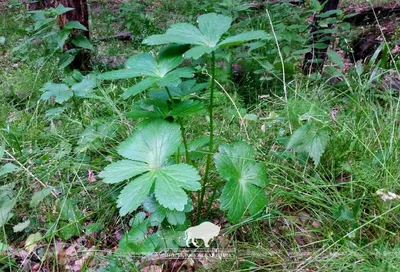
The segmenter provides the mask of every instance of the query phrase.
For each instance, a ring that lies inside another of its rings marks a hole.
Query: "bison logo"
[[[215,237],[219,235],[220,229],[221,227],[214,224],[210,222],[204,222],[200,224],[200,225],[188,228],[185,232],[185,238],[187,247],[189,247],[190,242],[197,247],[199,247],[196,242],[195,239],[200,239],[204,241],[204,245],[205,247],[209,247],[208,242]]]

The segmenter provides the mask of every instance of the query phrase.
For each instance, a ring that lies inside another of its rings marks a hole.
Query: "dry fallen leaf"
[[[388,201],[393,200],[400,199],[400,196],[392,192],[388,191],[385,189],[380,189],[375,193],[380,196],[380,198],[384,201]]]
[[[29,235],[25,243],[26,248],[29,256],[29,254],[31,254],[34,250],[37,244],[36,243],[41,240],[42,236],[39,231],[37,233]]]

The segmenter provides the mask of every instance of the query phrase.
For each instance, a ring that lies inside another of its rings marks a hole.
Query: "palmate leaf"
[[[329,130],[326,128],[317,126],[314,122],[309,122],[295,131],[288,142],[287,147],[293,149],[298,152],[305,152],[309,154],[312,158],[316,167],[319,164],[321,156],[322,156],[326,148],[329,138]]]
[[[82,81],[74,84],[72,85],[71,89],[74,93],[76,95],[79,97],[84,97],[90,94],[91,94],[92,90],[97,87],[96,77],[93,75],[90,75],[83,77]]]
[[[184,190],[195,191],[200,189],[200,177],[194,167],[186,164],[181,164],[169,165],[168,162],[170,156],[174,154],[181,144],[181,134],[179,125],[160,120],[155,120],[145,125],[142,129],[137,131],[130,137],[119,145],[117,153],[129,160],[121,160],[110,164],[98,175],[107,183],[116,183],[128,179],[132,179],[123,189],[118,198],[117,203],[120,210],[120,215],[123,216],[137,209],[154,188],[155,196],[158,202],[164,207],[172,210],[183,211],[187,203],[189,198]]]
[[[141,81],[137,84],[129,88],[122,94],[122,98],[126,99],[132,96],[139,94],[148,89],[160,80],[156,77],[150,77]]]
[[[171,110],[170,115],[176,117],[187,117],[191,115],[195,114],[203,110],[204,109],[204,105],[200,101],[194,100],[188,100],[180,102],[179,103],[175,105],[173,109]]]
[[[177,86],[182,82],[181,78],[193,78],[193,69],[188,67],[174,69],[182,63],[183,59],[183,53],[187,50],[188,46],[176,45],[172,45],[161,50],[157,57],[155,57],[148,53],[140,54],[129,58],[125,64],[125,68],[120,70],[112,71],[104,73],[98,76],[99,79],[107,80],[132,78],[139,77],[144,77],[146,78],[137,84],[127,89],[122,96],[125,99],[138,94],[152,87],[153,85],[157,85],[161,87],[168,86]]]
[[[188,95],[199,92],[209,86],[209,83],[202,83],[196,84],[196,80],[187,80],[175,87],[169,87],[169,90],[173,98],[181,98]],[[169,98],[167,91],[164,89],[160,90],[158,90],[150,92],[149,92],[148,96],[151,98],[157,98],[162,99],[166,101],[170,99]]]
[[[211,13],[199,16],[197,21],[199,28],[187,23],[180,23],[172,25],[166,32],[166,34],[149,36],[143,43],[151,45],[156,45],[172,43],[184,44],[201,45],[211,48],[215,47],[223,34],[230,28],[232,21],[231,17],[215,14],[217,13]]]
[[[240,44],[251,40],[262,39],[267,39],[268,37],[266,33],[262,31],[253,31],[242,33],[232,37],[230,37],[219,43],[220,40],[223,34],[227,32],[231,26],[232,18],[227,16],[221,15],[214,13],[210,13],[198,16],[198,28],[188,23],[181,23],[172,25],[166,32],[165,34],[157,35],[153,35],[145,39],[143,43],[150,45],[157,45],[174,43],[181,44],[190,44],[195,46],[189,50],[184,55],[185,58],[199,59],[202,55],[211,53],[216,49]]]
[[[52,97],[54,97],[56,102],[60,104],[70,99],[73,95],[73,93],[66,84],[58,84],[51,82],[47,82],[40,90],[44,93],[40,96],[42,100],[48,100]]]
[[[203,110],[204,106],[202,102],[194,100],[189,100],[183,101],[170,105],[164,100],[159,98],[157,99],[146,99],[138,102],[134,104],[132,111],[126,114],[126,118],[127,117],[134,120],[141,118],[161,118],[165,119],[169,116],[176,117],[187,117],[196,113]]]
[[[147,99],[136,102],[135,104],[134,104],[132,109],[128,114],[127,112],[126,117],[135,120],[141,118],[163,118],[163,119],[169,116],[169,111],[170,113],[168,106],[167,101],[160,99]]]
[[[221,145],[218,153],[214,155],[216,166],[222,178],[229,182],[224,186],[220,200],[221,204],[221,210],[228,210],[228,219],[232,222],[238,222],[247,210],[253,215],[263,209],[267,203],[265,192],[265,188],[268,182],[266,178],[264,165],[254,162],[254,152],[250,145],[239,142],[232,145]]]
[[[153,170],[158,170],[164,166],[169,158],[178,148],[181,142],[181,134],[179,125],[160,120],[156,120],[151,122],[141,130],[136,132],[130,137],[119,145],[118,149],[118,153],[125,158],[146,163]]]
[[[196,182],[200,180],[200,176],[198,174],[196,169],[192,166],[185,164],[179,164],[167,166],[160,170],[157,174],[157,181],[155,187],[155,196],[159,203],[165,207],[169,209],[174,209],[178,211],[183,211],[184,207],[188,201],[188,197],[183,189],[192,191],[196,191],[201,188],[200,183]],[[193,183],[192,177],[195,181]]]

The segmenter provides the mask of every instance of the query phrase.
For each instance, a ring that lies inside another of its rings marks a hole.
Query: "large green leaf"
[[[179,147],[181,140],[181,134],[179,125],[160,120],[157,120],[150,123],[143,129],[134,133],[131,137],[121,143],[118,148],[118,153],[125,158],[133,160],[147,163],[151,169],[158,170],[166,164],[167,160]]]
[[[185,58],[199,59],[202,55],[210,53],[219,47],[225,47],[239,44],[248,41],[258,39],[263,39],[267,38],[267,34],[262,31],[253,31],[244,33],[228,38],[219,44],[218,43],[223,35],[229,30],[232,22],[232,18],[227,16],[221,15],[214,13],[208,13],[198,17],[197,24],[198,22],[198,28],[191,24],[185,23],[174,24],[167,30],[165,34],[157,35],[153,35],[144,40],[143,43],[151,45],[155,45],[175,43],[180,44],[189,44],[196,45],[184,54]]]
[[[138,76],[156,76],[158,73],[158,65],[156,59],[151,54],[147,53],[142,53],[144,54],[139,54],[131,57],[126,61],[125,65],[126,69],[137,72]]]
[[[98,79],[103,80],[110,80],[127,79],[131,78],[138,77],[142,76],[141,72],[132,69],[126,68],[127,69],[123,69],[112,71],[106,72],[97,76]]]
[[[169,110],[168,106],[167,101],[160,99],[144,99],[146,100],[141,100],[135,103],[133,106],[132,110],[128,113],[126,114],[126,118],[127,117],[134,120],[136,119],[143,118],[166,118],[169,114]]]
[[[134,85],[126,90],[123,94],[122,97],[125,99],[130,98],[128,97],[134,96],[140,93],[141,93],[149,88],[159,81],[160,80],[156,77],[149,77],[139,82],[138,84]]]
[[[0,227],[3,227],[14,214],[10,212],[16,204],[16,200],[14,199],[8,201],[3,203],[3,204],[0,208]]]
[[[82,35],[79,35],[77,36],[71,40],[71,43],[74,44],[74,45],[85,49],[92,50],[94,49],[92,45],[87,37]]]
[[[73,85],[72,85],[71,89],[74,93],[76,95],[80,97],[84,97],[90,94],[95,87],[96,89],[96,77],[92,75],[88,75],[83,78],[82,81]]]
[[[230,37],[229,37],[218,44],[218,46],[222,48],[240,44],[252,40],[267,39],[268,37],[266,32],[262,31],[250,31],[248,32],[243,33]]]
[[[126,186],[124,188],[121,192],[118,198],[117,203],[120,210],[120,215],[123,216],[137,209],[148,195],[153,184],[155,179],[155,172],[150,172],[140,176],[132,181]]]
[[[162,229],[157,231],[157,233],[151,235],[149,238],[155,246],[155,251],[158,252],[169,252],[172,250],[173,252],[177,252],[179,250],[179,246],[184,247],[185,245],[185,232],[183,231],[179,231],[172,229],[164,228]]]
[[[230,27],[232,20],[231,18],[223,15],[219,15],[215,13],[211,13],[199,16],[197,21],[199,28],[187,23],[181,23],[172,25],[165,34],[151,36],[144,40],[144,43],[151,45],[155,45],[173,43],[184,44],[203,45],[212,48],[216,46],[221,37]]]
[[[8,163],[2,166],[0,166],[0,177],[7,174],[19,171],[21,170],[21,168],[12,163]]]
[[[88,31],[88,29],[83,25],[79,22],[77,21],[68,21],[64,26],[65,29],[77,29],[85,31]]]
[[[199,182],[200,178],[195,168],[189,165],[185,164],[179,164],[164,167],[161,171],[158,172],[156,185],[155,188],[155,196],[159,203],[165,207],[169,209],[174,209],[179,211],[183,211],[184,207],[188,201],[188,197],[183,189],[186,189],[192,191],[198,191],[201,187]]]
[[[320,127],[313,122],[309,122],[304,125],[295,131],[288,142],[287,147],[293,149],[298,152],[305,152],[309,154],[312,158],[316,167],[319,164],[321,156],[323,155],[329,139],[329,130],[324,127]]]
[[[119,145],[118,150],[118,154],[130,160],[123,160],[112,163],[104,169],[100,175],[106,183],[114,183],[133,178],[129,184],[124,187],[119,196],[117,202],[120,209],[120,215],[123,216],[137,209],[142,202],[150,193],[153,187],[158,202],[164,207],[172,210],[183,211],[185,206],[188,202],[188,196],[184,190],[195,191],[200,189],[200,177],[194,167],[186,164],[169,165],[168,161],[171,155],[175,153],[181,144],[181,135],[179,125],[160,120],[155,120],[144,126],[141,130],[137,130],[133,135]]]
[[[232,22],[232,18],[227,16],[221,15],[214,13],[210,13],[199,16],[197,21],[199,26],[199,28],[205,37],[208,43],[207,42],[208,47],[215,47],[223,34],[228,31],[230,27]]]
[[[60,104],[70,99],[73,95],[73,93],[66,84],[58,84],[51,82],[47,82],[40,90],[44,93],[40,96],[42,100],[48,100],[52,97],[54,97],[56,102]]]
[[[170,115],[176,117],[187,117],[203,110],[204,109],[204,105],[200,101],[194,100],[188,100],[180,102],[179,103],[175,105],[173,109],[171,110]]]
[[[252,214],[257,213],[265,207],[267,202],[265,192],[265,188],[267,184],[265,169],[263,165],[254,161],[254,152],[250,145],[239,142],[232,145],[221,145],[218,153],[214,155],[216,165],[221,177],[229,182],[224,186],[220,200],[221,202],[221,210],[228,210],[228,219],[232,222],[238,222],[247,210]]]
[[[169,29],[167,30],[165,34],[157,35],[153,35],[145,39],[143,43],[150,45],[159,45],[172,43],[183,44],[205,45],[207,41],[203,34],[200,30],[191,24],[187,23],[180,23],[171,25]]]
[[[194,70],[190,67],[183,67],[174,70],[167,74],[157,82],[160,87],[171,86],[177,86],[182,82],[180,78],[191,78],[195,75],[193,74]]]
[[[147,99],[139,101],[134,104],[132,111],[126,114],[126,116],[131,119],[148,118],[167,118],[168,116],[179,117],[187,117],[196,113],[204,109],[204,105],[200,101],[190,100],[183,101],[170,105],[164,100],[159,98],[157,99]]]
[[[194,80],[188,80],[183,82],[177,86],[176,87],[170,86],[168,87],[172,97],[175,98],[181,98],[188,95],[199,92],[209,86],[209,83],[202,83],[196,84],[196,80],[192,79]],[[148,96],[152,98],[159,98],[165,100],[169,100],[168,92],[164,89],[160,90],[158,90],[150,92],[149,92]]]
[[[121,160],[107,166],[98,176],[103,179],[103,182],[108,183],[117,183],[133,177],[143,173],[149,171],[146,163],[129,160]]]
[[[51,190],[50,188],[46,188],[44,189],[39,191],[33,194],[33,195],[30,202],[30,207],[35,207],[39,205],[47,196],[51,194]]]
[[[54,10],[57,15],[59,15],[63,14],[72,10],[74,10],[74,8],[67,7],[63,6],[65,5],[59,4]]]
[[[147,197],[143,203],[144,210],[151,214],[149,218],[152,226],[157,226],[161,224],[166,218],[171,225],[180,225],[185,223],[186,217],[185,212],[190,212],[193,208],[191,200],[186,204],[184,210],[182,211],[171,210],[164,207],[158,203],[154,195],[150,195],[152,196]]]
[[[138,94],[150,88],[154,85],[162,86],[176,86],[181,83],[181,78],[193,78],[193,69],[188,67],[174,69],[182,63],[183,59],[183,54],[186,50],[187,47],[179,45],[173,45],[165,48],[158,54],[157,58],[148,53],[136,55],[129,58],[125,64],[125,69],[107,72],[98,76],[99,79],[107,80],[118,79],[124,79],[138,77],[147,77],[135,85],[129,88],[124,92],[123,97],[125,99]]]

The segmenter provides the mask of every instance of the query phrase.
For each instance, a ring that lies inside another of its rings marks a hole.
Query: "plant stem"
[[[213,113],[213,103],[215,83],[215,54],[216,53],[212,52],[211,69],[211,84],[210,89],[209,112],[209,117],[210,121],[209,128],[210,134],[209,147],[209,151],[207,155],[207,159],[206,164],[203,180],[202,188],[198,202],[197,211],[197,215],[196,222],[199,223],[200,216],[201,216],[200,212],[203,205],[206,188],[207,183],[208,183],[210,167],[211,167],[211,163],[213,152],[213,140],[214,136],[213,134],[214,130]]]
[[[181,133],[184,146],[185,150],[185,159],[186,163],[190,164],[191,162],[188,147],[186,138],[185,133],[185,129],[181,118],[179,116],[177,119],[178,123],[180,126]],[[175,103],[168,87],[165,87],[172,104],[176,104]]]
[[[286,79],[284,62],[277,36],[276,35],[274,28],[274,26],[269,13],[268,10],[269,9],[266,9],[266,13],[270,24],[271,29],[276,45],[278,51],[278,55],[280,59],[282,68],[282,81],[283,85],[284,97],[286,105],[287,111],[287,115],[289,123],[289,130],[291,135],[293,134],[292,123],[291,125],[290,119],[290,115],[288,103],[288,96],[287,92]]]

